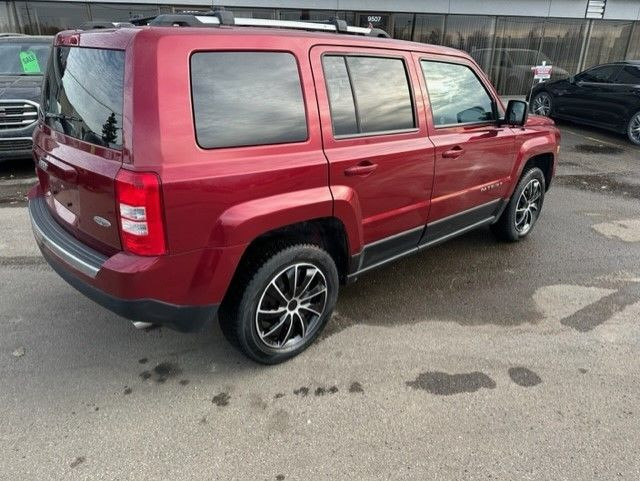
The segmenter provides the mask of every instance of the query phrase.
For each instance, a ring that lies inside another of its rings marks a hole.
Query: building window
[[[551,61],[540,49],[544,30],[545,20],[541,18],[513,17],[499,17],[496,22],[495,49],[488,48],[483,50],[483,55],[474,54],[474,58],[488,74],[501,93],[508,95],[515,95],[530,89],[533,78],[531,67],[539,65],[544,61],[551,65]]]
[[[258,8],[233,8],[229,8],[234,14],[236,17],[245,18],[276,19],[276,9]]]
[[[416,15],[414,32],[413,36],[413,40],[419,42],[437,45],[442,45],[443,39],[445,16],[443,15],[418,14]]]
[[[635,60],[640,59],[640,22],[635,22],[633,30],[629,44],[629,48],[626,54],[626,59],[631,60]]]
[[[109,4],[89,3],[92,21],[108,21],[112,22],[117,21],[125,22],[135,17],[149,17],[158,15],[160,13],[157,5],[145,5]]]
[[[46,35],[52,35],[62,30],[76,28],[90,20],[88,5],[84,3],[48,2],[15,2],[18,19],[24,33]]]
[[[593,21],[591,31],[584,63],[584,68],[617,60],[624,59],[629,43],[633,23],[621,21]]]
[[[393,38],[404,40],[411,40],[413,34],[414,14],[394,14],[392,17],[393,28],[392,32],[389,32]]]
[[[329,10],[315,10],[304,9],[300,10],[279,10],[280,20],[298,21],[327,21],[336,18],[336,12]]]
[[[465,51],[469,53],[476,49],[490,48],[494,35],[495,18],[484,16],[449,15],[446,19],[443,45]]]
[[[552,74],[554,78],[566,77],[578,73],[580,57],[585,31],[589,23],[584,20],[558,19],[550,18],[545,21],[544,33],[541,50],[546,56],[550,58],[554,69]]]
[[[0,32],[19,32],[19,29],[15,22],[13,11],[13,3],[0,1]]]

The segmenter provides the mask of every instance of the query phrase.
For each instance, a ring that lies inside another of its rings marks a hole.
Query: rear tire
[[[539,217],[543,205],[546,188],[544,173],[537,167],[532,167],[523,174],[514,192],[501,216],[495,224],[491,225],[491,230],[500,240],[514,242],[526,237],[533,229]]]
[[[335,263],[329,254],[318,246],[305,244],[286,247],[266,255],[264,260],[249,265],[230,288],[230,296],[221,307],[219,315],[221,328],[227,339],[251,359],[264,364],[277,364],[300,354],[317,338],[331,316],[336,304],[339,286],[338,272]]]
[[[640,110],[633,115],[628,124],[627,129],[627,135],[630,141],[636,145],[640,145]]]

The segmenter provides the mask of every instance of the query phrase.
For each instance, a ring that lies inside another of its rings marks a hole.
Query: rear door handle
[[[346,176],[367,176],[373,173],[377,168],[378,164],[372,163],[368,161],[364,161],[359,164],[355,166],[348,168],[344,171]]]
[[[444,152],[442,155],[443,158],[457,158],[464,154],[465,150],[460,147],[455,147],[452,149]]]

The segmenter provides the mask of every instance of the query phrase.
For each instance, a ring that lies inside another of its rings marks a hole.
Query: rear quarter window
[[[307,127],[305,107],[297,62],[292,54],[281,52],[199,52],[191,56],[191,77],[195,127],[198,144],[206,149],[301,142],[307,140]]]

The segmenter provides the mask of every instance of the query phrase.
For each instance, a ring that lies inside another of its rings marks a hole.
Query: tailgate
[[[120,159],[108,160],[101,156],[59,143],[51,137],[44,140],[44,144],[53,147],[48,151],[35,147],[34,152],[37,164],[36,170],[49,210],[64,228],[86,243],[103,252],[110,253],[121,249],[118,228],[118,222],[115,209],[115,177],[121,165]],[[46,128],[36,135],[39,140],[47,136]]]
[[[56,46],[53,51],[43,87],[42,111],[34,139],[34,152],[38,176],[49,210],[65,229],[86,243],[106,253],[121,249],[115,198],[115,178],[121,166],[123,145],[122,124],[125,52],[121,50]]]

